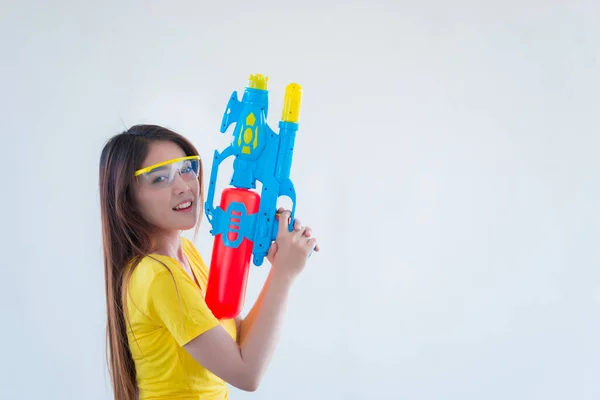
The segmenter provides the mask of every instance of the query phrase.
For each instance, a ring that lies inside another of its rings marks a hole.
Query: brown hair
[[[124,297],[127,282],[132,270],[126,267],[130,264],[134,266],[144,257],[153,251],[151,237],[154,227],[144,219],[136,207],[133,193],[135,182],[134,171],[140,168],[149,151],[149,145],[154,142],[163,141],[170,141],[180,146],[186,155],[199,155],[198,151],[191,142],[179,134],[158,125],[136,125],[108,140],[101,153],[99,169],[99,182],[105,281],[105,288],[107,312],[107,359],[115,400],[135,400],[138,395],[135,366],[128,343],[126,327],[126,304]],[[199,205],[204,203],[204,195],[202,181],[202,164],[200,160],[199,187]],[[200,220],[195,228],[197,235]]]

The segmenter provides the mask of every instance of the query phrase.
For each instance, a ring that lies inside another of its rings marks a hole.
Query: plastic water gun
[[[288,229],[292,231],[296,207],[296,194],[290,175],[292,160],[302,98],[302,87],[292,82],[286,87],[282,116],[277,134],[267,123],[268,107],[268,77],[258,74],[251,74],[240,102],[236,90],[231,96],[223,116],[220,132],[225,133],[231,124],[235,123],[231,144],[222,152],[215,151],[205,207],[205,213],[212,227],[210,233],[215,237],[214,242],[205,299],[216,318],[233,318],[241,312],[244,303],[251,256],[255,266],[261,266],[271,244],[276,238],[278,229],[277,202],[281,196],[288,196],[292,202],[291,216]],[[234,157],[231,184],[221,192],[220,206],[213,205],[219,165],[229,157]],[[261,182],[261,195],[256,190],[256,180]]]

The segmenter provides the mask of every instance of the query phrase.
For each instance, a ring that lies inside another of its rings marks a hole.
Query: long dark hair
[[[134,199],[134,171],[140,168],[149,151],[149,144],[159,141],[170,141],[180,146],[186,155],[199,155],[198,151],[191,142],[179,134],[161,126],[153,125],[136,125],[110,138],[101,152],[99,171],[99,183],[102,229],[107,317],[107,359],[115,400],[135,400],[138,395],[135,366],[128,344],[126,326],[124,293],[126,293],[127,282],[132,270],[127,268],[130,263],[135,266],[142,258],[153,251],[151,237],[154,227],[145,220],[137,209]],[[203,204],[204,198],[202,179],[202,164],[200,164],[199,184],[200,192],[199,204]],[[195,228],[197,234],[200,220]]]

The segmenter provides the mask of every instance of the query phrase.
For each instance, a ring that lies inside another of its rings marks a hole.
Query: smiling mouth
[[[182,203],[172,209],[175,211],[182,211],[189,210],[191,207],[193,203],[192,201],[189,201]]]

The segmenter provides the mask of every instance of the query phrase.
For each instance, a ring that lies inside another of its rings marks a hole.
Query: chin
[[[178,230],[180,230],[185,231],[190,230],[194,228],[196,224],[191,224],[189,225],[184,225],[178,228]]]
[[[173,221],[174,223],[173,224],[177,230],[189,230],[194,228],[198,222],[199,218],[198,218],[196,210],[193,211],[193,212],[189,214],[184,216],[184,218],[178,218],[178,220],[177,221]]]
[[[190,218],[189,221],[183,222],[179,221],[178,223],[174,223],[175,229],[182,230],[189,230],[195,227],[199,219],[195,218]]]

